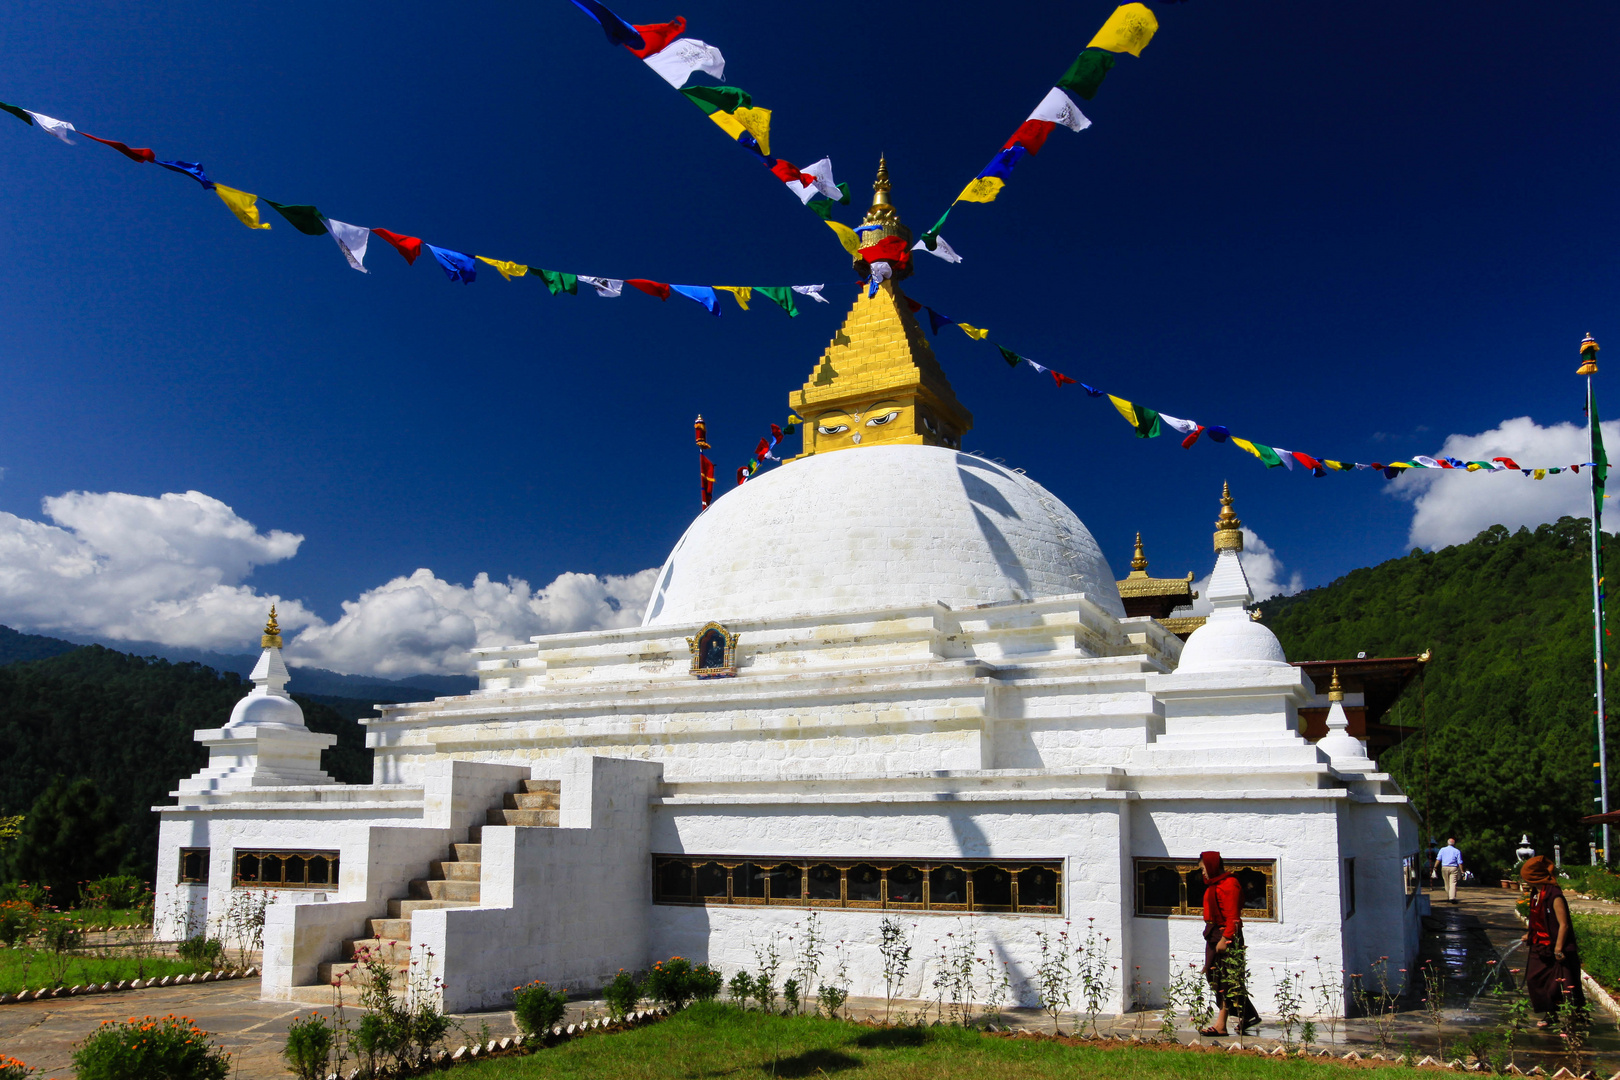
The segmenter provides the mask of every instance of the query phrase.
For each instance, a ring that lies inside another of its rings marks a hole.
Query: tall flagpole
[[[1598,756],[1600,813],[1609,813],[1609,789],[1607,775],[1603,594],[1601,504],[1607,469],[1606,453],[1602,452],[1591,377],[1598,372],[1596,357],[1599,345],[1588,333],[1581,345],[1582,363],[1577,373],[1586,375],[1589,448],[1592,452],[1591,529],[1592,590],[1594,629],[1595,714]],[[1602,856],[1605,866],[1610,862],[1610,828],[1606,820],[1602,826]]]

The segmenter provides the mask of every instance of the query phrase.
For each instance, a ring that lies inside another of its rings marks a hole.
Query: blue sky
[[[767,304],[713,318],[683,299],[552,297],[534,280],[453,285],[427,260],[410,267],[374,239],[368,276],[351,272],[328,239],[302,236],[267,209],[271,232],[250,232],[195,183],[82,140],[72,148],[0,115],[0,387],[0,568],[29,559],[31,587],[0,587],[0,623],[229,647],[236,610],[273,595],[329,625],[359,596],[421,568],[451,587],[517,576],[540,590],[564,573],[627,576],[657,565],[697,510],[691,417],[706,415],[723,489],[825,346],[854,293],[847,258],[827,229],[687,102],[564,0],[481,5],[16,3],[0,7],[1,98],[166,156],[202,161],[219,182],[450,247],[580,273],[716,284],[826,283],[831,303],[790,320]],[[1585,331],[1614,342],[1618,10],[1613,4],[1188,2],[1154,4],[1162,29],[1140,59],[1124,57],[1086,110],[1091,129],[1056,133],[991,206],[959,206],[944,234],[967,261],[954,267],[923,256],[907,292],[1033,358],[1142,403],[1316,455],[1370,461],[1427,453],[1526,415],[1533,458],[1559,455],[1559,422],[1581,422],[1576,344]],[[689,33],[723,49],[728,81],[774,111],[773,151],[802,165],[827,154],[861,200],[885,151],[901,216],[920,233],[1006,139],[1114,7],[1110,1],[1042,4],[873,3],[857,10],[712,0],[652,7],[623,2],[632,22],[687,17]],[[965,446],[1024,468],[1077,511],[1122,574],[1140,528],[1157,573],[1205,572],[1221,480],[1291,579],[1308,586],[1501,517],[1515,526],[1581,503],[1579,481],[1528,500],[1515,477],[1442,477],[1430,487],[1427,527],[1382,478],[1270,472],[1230,447],[1139,441],[1107,405],[1003,365],[993,350],[946,329],[936,351],[977,424]],[[227,601],[187,631],[122,617],[201,583]],[[434,647],[384,660],[359,641],[324,662],[396,673],[449,662]],[[195,490],[207,497],[195,551],[176,539],[158,496]],[[602,596],[557,595],[548,628],[588,623],[614,604]],[[80,604],[48,584],[126,566],[125,578]],[[54,519],[41,501],[73,492],[138,496],[141,504],[80,499]],[[82,568],[48,570],[44,550]]]

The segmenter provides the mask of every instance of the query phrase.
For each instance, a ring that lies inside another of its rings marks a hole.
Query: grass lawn
[[[69,913],[86,926],[147,926],[152,922],[150,910],[134,908],[78,908]]]
[[[66,968],[61,975],[60,985],[69,986],[120,981],[138,978],[151,978],[208,971],[207,966],[169,957],[162,958],[123,956],[107,959],[94,956],[74,955],[67,958]],[[48,951],[34,949],[0,948],[0,993],[15,993],[58,985],[56,957]]]
[[[1349,1074],[1343,1065],[1325,1062],[1284,1061],[1210,1051],[1133,1048],[1107,1049],[992,1036],[957,1028],[880,1028],[810,1017],[774,1017],[718,1004],[698,1004],[665,1021],[621,1033],[589,1036],[526,1056],[487,1060],[458,1070],[458,1075],[481,1080],[612,1077],[616,1080],[696,1080],[716,1078],[840,1076],[844,1080],[1067,1078],[1082,1076],[1178,1080],[1191,1077],[1226,1078],[1270,1077],[1375,1080],[1412,1075],[1406,1068],[1358,1069]]]
[[[1612,993],[1620,989],[1620,916],[1574,912],[1572,916],[1583,967],[1597,982]]]

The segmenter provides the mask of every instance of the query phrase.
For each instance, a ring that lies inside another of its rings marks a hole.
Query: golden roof
[[[1157,621],[1171,633],[1183,638],[1205,624],[1207,617],[1203,616],[1161,617]]]
[[[863,285],[844,322],[802,388],[791,393],[789,405],[805,420],[803,454],[895,443],[960,448],[962,437],[972,428],[972,415],[958,400],[906,298],[894,280],[882,282],[874,295]],[[911,237],[889,198],[890,185],[885,163],[881,163],[866,221],[880,228],[862,234],[864,247],[886,236]]]
[[[1132,569],[1127,578],[1117,582],[1121,597],[1170,596],[1186,596],[1185,602],[1189,603],[1196,598],[1191,589],[1193,575],[1190,571],[1185,578],[1163,579],[1149,577],[1146,572],[1148,564],[1140,532],[1136,536],[1134,554],[1130,564]]]

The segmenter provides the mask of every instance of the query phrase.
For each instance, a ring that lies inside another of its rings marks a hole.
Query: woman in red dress
[[[1544,1014],[1537,1027],[1553,1027],[1561,1008],[1585,1009],[1578,947],[1567,902],[1559,885],[1553,860],[1544,856],[1532,856],[1521,867],[1521,879],[1531,887],[1528,928],[1522,940],[1527,944],[1526,985],[1533,1009]]]
[[[1235,1005],[1241,1010],[1238,1028],[1240,1036],[1259,1024],[1260,1018],[1248,996],[1246,988],[1246,966],[1241,918],[1242,888],[1236,877],[1225,871],[1220,853],[1206,850],[1200,857],[1206,887],[1203,895],[1204,935],[1206,944],[1204,972],[1215,996],[1218,1013],[1211,1025],[1201,1030],[1199,1034],[1210,1037],[1226,1036],[1230,1009]]]

